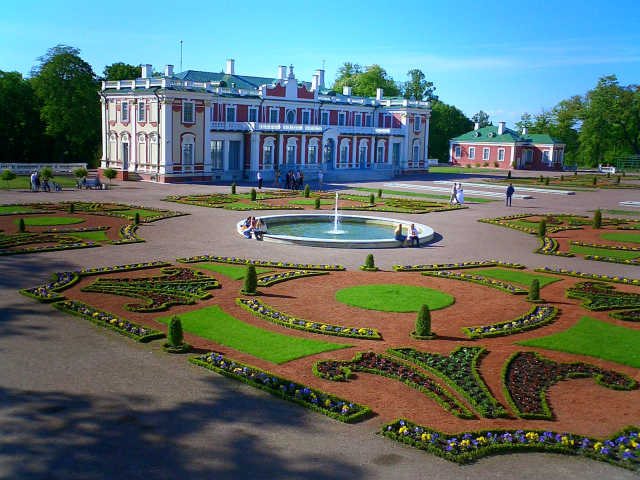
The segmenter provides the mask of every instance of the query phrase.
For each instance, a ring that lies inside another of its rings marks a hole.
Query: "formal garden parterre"
[[[497,260],[481,260],[444,264],[402,265],[394,271],[352,271],[334,263],[310,264],[291,259],[274,261],[216,255],[201,255],[170,262],[146,262],[57,273],[49,283],[23,290],[23,294],[140,342],[162,338],[172,317],[181,318],[185,339],[198,353],[189,357],[191,362],[344,422],[362,421],[373,415],[372,423],[392,422],[380,427],[384,435],[460,463],[493,453],[531,450],[578,454],[630,468],[638,468],[637,430],[625,429],[624,439],[606,440],[614,433],[636,424],[640,393],[634,380],[640,367],[633,355],[616,350],[629,350],[623,338],[633,342],[640,329],[635,322],[608,316],[610,312],[634,316],[640,291],[637,279],[596,275],[548,267],[534,271],[525,266]],[[430,341],[412,338],[417,309],[408,299],[430,305],[432,331],[438,335]],[[262,282],[258,296],[245,296],[241,292],[248,265],[255,267]],[[538,280],[546,303],[530,304],[525,297],[533,280]],[[621,339],[600,350],[602,328],[608,328]],[[565,332],[581,327],[580,341],[568,341]],[[599,324],[583,326],[579,320],[587,311]],[[594,411],[606,413],[606,421],[591,422]],[[586,311],[584,304],[605,307]]]

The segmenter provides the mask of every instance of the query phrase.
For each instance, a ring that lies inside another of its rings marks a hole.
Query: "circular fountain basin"
[[[401,246],[401,242],[394,238],[394,231],[398,224],[402,224],[404,234],[412,223],[405,220],[379,217],[352,215],[340,215],[338,229],[344,233],[331,233],[334,227],[334,214],[290,214],[285,215],[263,216],[259,217],[266,223],[268,231],[263,237],[264,241],[311,246],[341,248],[392,248]],[[421,243],[430,241],[435,236],[432,228],[422,224],[414,223]],[[237,223],[237,231],[241,234],[243,221]]]

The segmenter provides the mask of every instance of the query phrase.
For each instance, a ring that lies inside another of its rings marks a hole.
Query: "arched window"
[[[327,166],[327,168],[333,168],[334,164],[335,152],[335,144],[334,140],[330,138],[326,142],[324,146],[324,152],[323,150],[324,158],[324,162]]]
[[[295,124],[296,122],[296,114],[295,110],[288,110],[286,113],[286,120],[285,120],[287,124]]]
[[[367,164],[368,150],[368,145],[366,141],[367,140],[361,140],[359,146],[359,163],[361,167],[362,167]]]
[[[421,161],[420,154],[420,144],[418,140],[415,140],[413,144],[413,160],[414,164],[416,164]]]
[[[340,155],[339,159],[338,166],[342,168],[347,168],[349,161],[349,143],[350,143],[348,139],[342,139],[340,146]]]
[[[123,164],[123,168],[127,168],[130,155],[129,140],[129,136],[126,132],[121,135],[121,160]]]
[[[182,165],[187,166],[192,166],[194,162],[195,150],[195,138],[192,134],[187,134],[182,137],[182,151],[181,155]]]
[[[262,161],[262,169],[272,169],[274,164],[275,140],[273,137],[269,137],[264,140],[263,146]]]
[[[287,141],[286,152],[286,161],[287,165],[293,165],[296,163],[297,155],[297,139],[293,138],[289,138]]]
[[[384,163],[385,159],[385,142],[384,140],[380,140],[377,142],[376,155],[375,159],[376,163]]]
[[[308,153],[307,160],[309,164],[316,164],[318,161],[318,139],[313,138],[309,142],[308,149]]]

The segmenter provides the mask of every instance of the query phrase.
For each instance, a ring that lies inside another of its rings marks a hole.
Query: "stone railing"
[[[34,171],[39,171],[46,167],[51,168],[54,174],[59,173],[73,173],[73,171],[79,168],[87,168],[87,163],[0,163],[0,171],[9,170],[17,174],[21,174],[30,173]]]

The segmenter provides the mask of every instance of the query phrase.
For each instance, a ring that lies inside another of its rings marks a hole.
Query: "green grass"
[[[600,237],[606,240],[618,242],[629,243],[640,243],[640,233],[621,233],[623,232],[617,233],[605,233],[600,235]]]
[[[299,199],[289,200],[288,204],[297,205],[314,205],[315,203],[315,199],[313,198],[302,198],[304,199]],[[335,202],[331,200],[322,200],[321,198],[320,203],[322,205],[333,205]]]
[[[67,235],[74,237],[84,240],[87,240],[97,242],[104,242],[109,241],[109,239],[104,231],[91,231],[87,232],[76,232],[70,233]]]
[[[138,213],[141,218],[145,218],[157,216],[160,212],[143,209],[128,209],[124,210],[114,210],[113,213],[125,215],[130,219],[132,219],[135,217],[135,213]]]
[[[5,214],[12,214],[31,213],[39,211],[37,210],[31,209],[23,207],[17,206],[0,206],[0,213]]]
[[[614,209],[612,210],[604,210],[603,213],[606,213],[614,215],[623,215],[636,216],[640,216],[640,211],[622,210],[618,210]]]
[[[431,199],[444,200],[448,201],[450,199],[450,195],[440,194],[431,194],[416,192],[394,190],[390,190],[382,189],[383,194],[392,195],[399,195],[413,197],[418,197]],[[478,203],[487,203],[497,201],[497,199],[489,199],[485,198],[469,197],[465,196],[465,202],[470,201]],[[378,189],[373,188],[357,187],[352,190],[369,192],[373,193],[377,193]]]
[[[211,341],[277,364],[314,354],[350,347],[349,345],[296,337],[273,332],[261,329],[238,320],[225,312],[217,306],[213,306],[179,315],[184,331],[194,334]],[[156,318],[163,323],[168,324],[171,317]]]
[[[373,285],[361,285],[342,289],[337,291],[335,296],[336,300],[344,304],[369,310],[397,312],[417,312],[423,304],[427,304],[430,310],[442,309],[454,303],[454,297],[441,291],[424,287],[393,284],[375,284]]]
[[[29,217],[25,217],[24,220],[26,226],[49,226],[70,225],[75,224],[82,223],[86,220],[80,218],[68,217],[35,217],[31,216]],[[13,221],[17,225],[19,222],[19,218]]]
[[[9,186],[7,189],[7,181],[0,181],[0,190],[15,189],[23,189],[30,190],[30,176],[18,176],[17,178],[9,182]],[[64,188],[76,188],[76,179],[72,177],[58,176],[54,176],[52,180],[60,185]],[[50,183],[51,186],[51,180]]]
[[[531,285],[532,280],[538,279],[541,287],[542,287],[560,280],[561,278],[548,276],[537,274],[533,274],[515,270],[496,268],[494,269],[490,269],[470,270],[469,273],[475,274],[503,281],[516,283],[527,287]]]
[[[243,266],[228,265],[222,264],[199,263],[192,266],[196,268],[196,269],[205,270],[221,274],[233,280],[239,280],[243,279],[246,272],[247,267]],[[266,273],[272,270],[268,269],[256,268],[256,274]]]
[[[432,173],[456,174],[465,173],[492,173],[502,175],[506,175],[507,170],[499,169],[495,168],[481,167],[474,167],[468,168],[464,167],[442,166],[429,166],[429,172]]]
[[[589,317],[583,316],[576,324],[567,330],[556,334],[520,342],[517,344],[529,347],[535,347],[595,357],[635,367],[640,368],[640,331],[615,325]]]
[[[592,247],[587,247],[575,245],[571,245],[570,253],[584,255],[594,255],[604,257],[611,257],[625,260],[630,259],[634,259],[640,256],[640,252],[636,251],[626,251]]]

